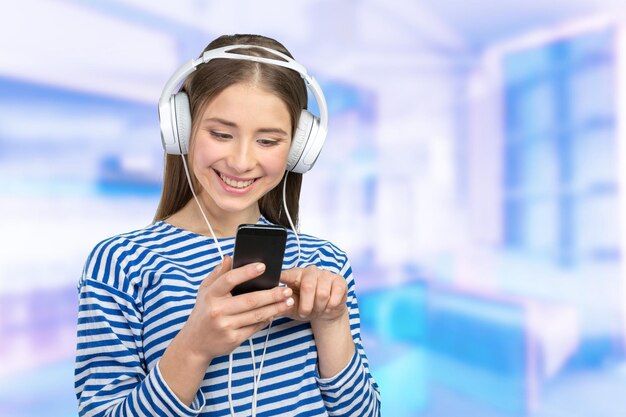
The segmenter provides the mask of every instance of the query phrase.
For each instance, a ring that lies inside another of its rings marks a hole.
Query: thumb
[[[209,274],[203,281],[201,285],[204,286],[209,286],[220,276],[232,268],[232,258],[229,256],[225,256],[220,264],[213,269]]]

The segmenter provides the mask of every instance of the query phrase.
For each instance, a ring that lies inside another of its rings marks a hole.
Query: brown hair
[[[248,61],[228,59],[214,59],[208,63],[200,66],[182,83],[181,91],[188,93],[192,120],[192,139],[197,127],[194,123],[212,99],[229,86],[242,82],[251,82],[258,83],[265,89],[277,95],[286,105],[289,111],[292,125],[292,138],[301,112],[307,105],[307,90],[303,80],[297,72],[279,66]],[[160,201],[153,221],[163,220],[182,209],[193,196],[187,182],[183,164],[180,156],[167,154],[165,161],[163,184]],[[276,40],[258,35],[225,35],[216,39],[206,47],[204,51],[231,45],[254,45],[270,48],[292,57],[288,50]],[[262,215],[272,222],[290,228],[287,216],[282,207],[282,189],[285,177],[280,183],[259,200],[259,208]],[[299,201],[303,174],[289,173],[286,186],[286,201],[289,212],[296,227],[298,223]],[[236,53],[282,59],[264,50],[248,48],[249,49],[233,49]],[[198,181],[191,171],[194,190],[199,186]]]

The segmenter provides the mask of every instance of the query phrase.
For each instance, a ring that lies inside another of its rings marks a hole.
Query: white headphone
[[[293,172],[303,174],[311,169],[319,156],[326,137],[328,125],[328,116],[327,105],[322,90],[317,82],[302,65],[283,53],[269,48],[253,45],[232,45],[205,51],[201,57],[183,64],[172,76],[166,84],[159,100],[158,109],[162,142],[164,149],[167,154],[183,155],[188,153],[188,146],[191,133],[191,114],[188,96],[185,92],[173,92],[187,76],[196,70],[198,65],[207,63],[214,59],[223,58],[250,61],[280,66],[293,70],[299,73],[317,101],[320,113],[319,118],[304,108],[301,112],[288,155],[287,170]],[[234,49],[247,49],[250,48],[262,49],[285,60],[246,55],[230,51]]]

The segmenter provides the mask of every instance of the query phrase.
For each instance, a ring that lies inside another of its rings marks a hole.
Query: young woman
[[[133,416],[260,415],[269,416],[380,415],[380,398],[361,343],[358,309],[351,266],[345,254],[333,244],[311,236],[294,234],[302,174],[311,167],[319,149],[310,149],[299,141],[317,133],[317,147],[321,149],[326,121],[307,120],[307,81],[318,102],[324,101],[318,86],[282,45],[273,39],[248,34],[216,38],[204,51],[213,58],[177,71],[166,91],[184,78],[180,94],[168,94],[160,104],[161,129],[167,154],[161,199],[153,225],[105,240],[95,247],[86,263],[80,285],[80,302],[75,380],[80,416]],[[234,296],[230,292],[238,284],[256,278],[265,268],[259,263],[232,269],[232,253],[236,228],[242,223],[281,224],[289,229],[281,279],[281,287]]]

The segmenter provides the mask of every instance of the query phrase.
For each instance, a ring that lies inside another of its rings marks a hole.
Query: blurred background
[[[3,6],[0,19],[0,416],[76,416],[73,376],[78,281],[87,253],[101,239],[150,224],[158,201],[163,160],[156,107],[162,86],[179,64],[197,56],[209,41],[223,33],[259,33],[280,39],[320,82],[330,105],[330,134],[316,167],[304,177],[301,230],[333,241],[349,253],[356,274],[365,346],[383,396],[383,416],[472,416],[609,417],[626,415],[626,275],[624,268],[626,197],[626,29],[621,0],[470,1],[440,0],[329,0],[273,1],[24,0]]]

